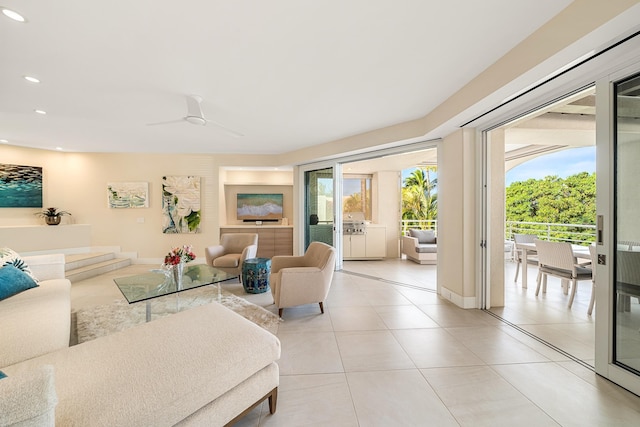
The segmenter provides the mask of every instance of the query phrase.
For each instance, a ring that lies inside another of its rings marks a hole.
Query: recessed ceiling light
[[[61,147],[57,147],[54,149],[61,151],[64,149]]]
[[[47,114],[46,111],[38,109],[35,109],[34,112],[42,115],[46,115]]]
[[[35,77],[26,75],[22,77],[26,80],[32,83],[40,83],[40,80]]]
[[[10,142],[6,139],[0,139],[0,143],[7,143]]]
[[[1,10],[4,15],[11,19],[22,23],[26,22],[26,19],[20,14],[10,9],[1,6]]]

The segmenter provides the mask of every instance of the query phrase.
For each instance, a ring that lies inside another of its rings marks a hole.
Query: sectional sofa
[[[218,303],[205,305],[74,346],[69,347],[70,284],[60,276],[60,261],[64,272],[64,258],[59,255],[57,263],[40,270],[38,263],[44,259],[25,257],[35,275],[41,275],[38,288],[30,289],[0,302],[0,321],[4,325],[25,322],[25,327],[0,336],[0,369],[7,377],[0,379],[0,425],[44,426],[134,426],[217,426],[232,423],[256,405],[268,398],[270,413],[275,412],[279,379],[278,360],[280,356],[280,344],[278,338]],[[56,310],[45,311],[42,317],[31,306],[41,309],[55,305]],[[56,272],[57,278],[43,275],[45,271]],[[48,334],[52,339],[41,340]]]

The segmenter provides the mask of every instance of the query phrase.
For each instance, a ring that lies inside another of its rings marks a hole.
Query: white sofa
[[[406,258],[414,262],[421,264],[437,264],[437,238],[433,230],[420,230],[410,229],[405,236],[402,237],[402,253],[405,254]]]
[[[41,426],[45,425],[70,426],[218,426],[233,422],[268,397],[271,414],[275,411],[279,373],[276,362],[280,356],[280,343],[277,337],[220,304],[214,303],[195,308],[71,347],[63,346],[33,358],[33,352],[24,353],[24,360],[0,365],[7,378],[0,379],[0,425]],[[7,347],[20,344],[8,342],[4,334],[0,353],[5,353]],[[18,341],[28,341],[32,338],[25,334]],[[0,307],[0,317],[5,318],[4,307]],[[68,308],[63,317],[69,321]]]
[[[64,267],[65,263],[64,255],[60,254],[28,256],[22,258],[39,281],[39,286],[0,301],[0,367],[9,365],[44,354],[68,347],[70,339],[70,293],[71,285],[69,280],[65,279]]]

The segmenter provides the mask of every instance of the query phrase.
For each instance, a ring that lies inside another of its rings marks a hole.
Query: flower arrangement
[[[175,247],[165,256],[164,261],[164,266],[170,266],[179,264],[182,262],[186,263],[193,260],[197,257],[192,250],[192,245],[184,245],[181,247]]]

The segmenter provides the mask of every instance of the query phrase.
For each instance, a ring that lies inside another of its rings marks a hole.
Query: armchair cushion
[[[437,245],[435,244],[419,244],[415,247],[415,251],[418,253],[437,253]]]
[[[418,244],[431,244],[436,243],[437,239],[433,230],[425,230],[409,229],[409,235],[418,239]]]
[[[231,268],[237,268],[240,264],[240,260],[241,254],[227,254],[214,259],[213,264],[214,267]]]

